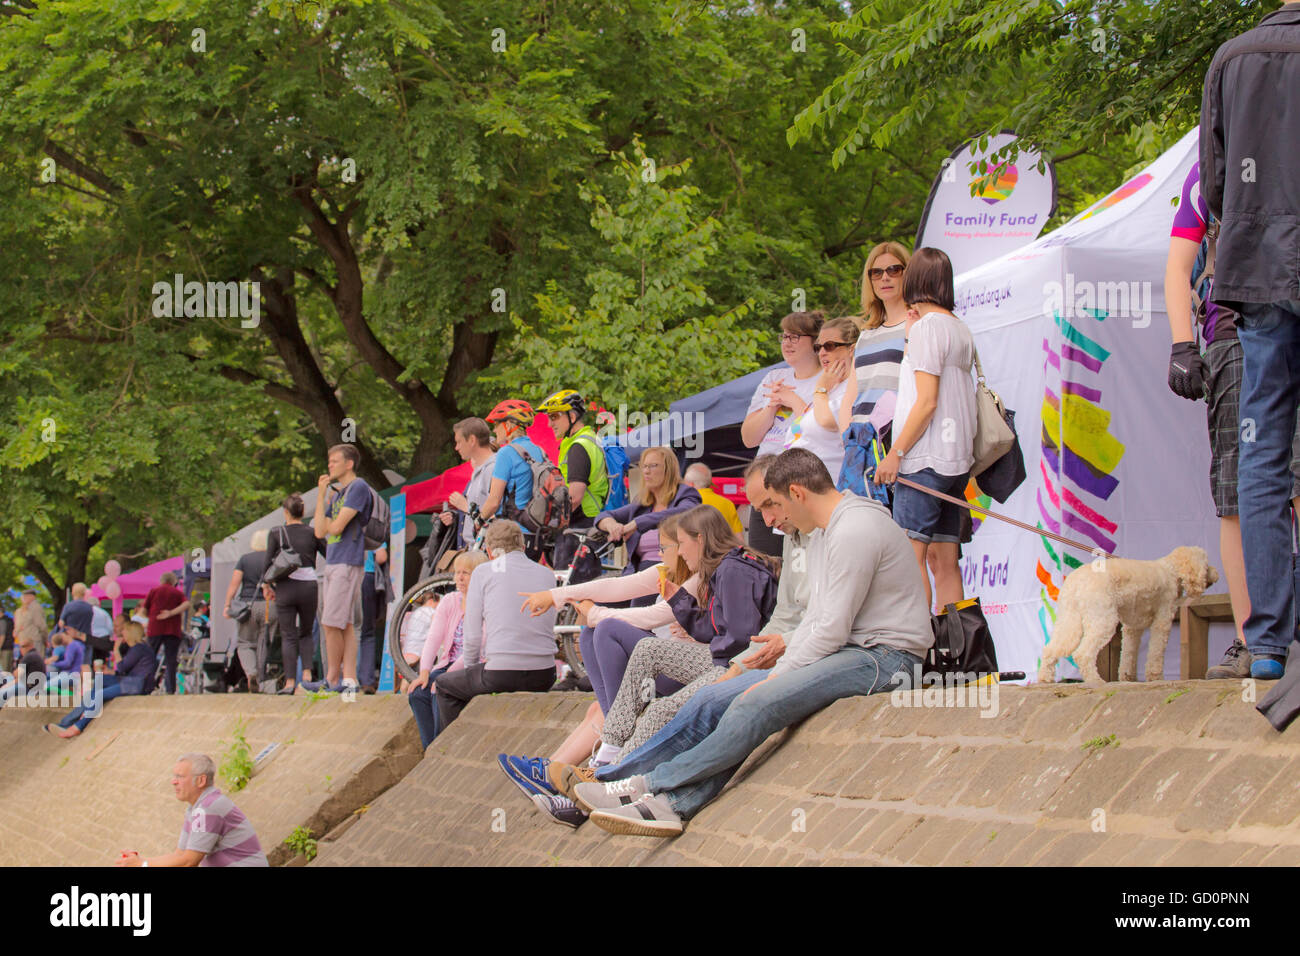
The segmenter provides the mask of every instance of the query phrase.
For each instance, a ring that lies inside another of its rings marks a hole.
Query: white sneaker
[[[578,807],[589,813],[602,809],[611,809],[626,806],[637,801],[648,792],[644,783],[644,776],[636,775],[619,781],[580,783],[573,788],[573,798]]]
[[[655,794],[645,794],[637,801],[617,808],[597,810],[590,815],[591,821],[604,830],[617,834],[669,837],[682,833],[684,828],[682,820],[663,796]]]

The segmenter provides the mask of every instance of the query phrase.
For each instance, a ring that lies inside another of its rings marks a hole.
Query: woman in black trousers
[[[277,693],[293,694],[296,688],[298,664],[301,660],[303,680],[310,680],[314,652],[313,631],[318,599],[318,586],[315,568],[317,555],[325,553],[325,540],[316,537],[312,527],[303,523],[304,505],[300,494],[292,493],[282,503],[285,519],[285,525],[269,532],[267,544],[267,568],[271,567],[278,553],[288,547],[299,555],[303,566],[271,585],[264,585],[268,600],[274,598],[282,645],[282,662],[286,683]]]

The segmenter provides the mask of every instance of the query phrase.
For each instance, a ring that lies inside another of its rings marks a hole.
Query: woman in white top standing
[[[815,382],[811,399],[802,413],[791,416],[786,448],[806,448],[822,459],[834,480],[838,481],[845,454],[843,431],[849,427],[857,394],[857,380],[854,371],[854,353],[859,330],[855,321],[847,316],[825,320],[820,330],[814,348],[818,352],[821,371]]]
[[[824,319],[822,311],[790,313],[781,320],[780,349],[787,366],[775,368],[765,375],[754,394],[747,414],[741,426],[741,440],[746,447],[757,448],[756,455],[781,453],[786,447],[789,423],[793,415],[802,413],[813,400],[813,393],[822,370],[814,347]],[[770,530],[754,509],[749,518],[748,542],[751,547],[773,556],[781,555],[781,538]]]
[[[963,500],[973,458],[976,412],[975,387],[971,374],[974,354],[973,338],[967,326],[953,313],[955,302],[951,260],[940,250],[927,247],[915,251],[904,276],[903,297],[917,317],[908,329],[906,350],[901,366],[892,448],[876,470],[876,481],[892,483],[898,477]],[[961,599],[962,587],[958,556],[962,508],[901,484],[894,488],[894,519],[910,536],[926,588],[927,600],[942,606]],[[935,577],[933,592],[926,572],[928,551],[935,551],[930,564]]]

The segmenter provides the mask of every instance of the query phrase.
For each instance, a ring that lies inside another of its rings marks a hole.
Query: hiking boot
[[[546,771],[547,778],[552,787],[559,793],[573,800],[573,787],[580,783],[590,783],[596,781],[595,768],[589,767],[580,767],[552,761]]]
[[[1227,679],[1243,679],[1251,676],[1251,668],[1252,656],[1243,643],[1234,640],[1226,652],[1221,662],[1217,665],[1210,667],[1206,673],[1206,680]]]

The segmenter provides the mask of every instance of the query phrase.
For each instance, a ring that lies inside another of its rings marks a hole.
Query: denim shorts
[[[961,537],[963,508],[901,484],[895,484],[893,514],[895,521],[912,539],[924,542],[945,542],[958,543]],[[917,484],[963,500],[969,473],[954,476],[941,475],[929,467],[918,472],[899,476]]]

